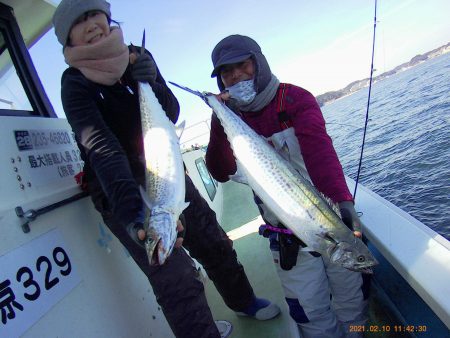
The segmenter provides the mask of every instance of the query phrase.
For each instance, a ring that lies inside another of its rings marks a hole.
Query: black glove
[[[140,230],[144,230],[143,224],[139,222],[131,222],[126,226],[126,230],[131,239],[137,244],[144,249],[145,249],[145,244],[144,246],[145,241],[138,238],[138,231]]]
[[[143,82],[147,82],[151,84],[156,81],[157,73],[157,69],[156,64],[150,55],[145,53],[138,56],[135,61],[131,66],[131,74],[132,78],[136,81]]]
[[[341,215],[342,220],[344,223],[350,230],[355,231],[361,232],[361,222],[357,214],[352,201],[344,201],[338,203]]]

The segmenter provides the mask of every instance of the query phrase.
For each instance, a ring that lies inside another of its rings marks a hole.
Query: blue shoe
[[[245,316],[254,318],[258,320],[266,320],[271,319],[278,315],[281,311],[279,307],[275,304],[274,304],[267,300],[262,298],[257,298],[255,297],[252,302],[250,306],[245,310],[241,312],[235,312],[239,316]]]

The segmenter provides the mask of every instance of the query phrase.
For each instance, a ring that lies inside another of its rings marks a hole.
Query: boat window
[[[57,117],[41,83],[26,46],[12,8],[0,3],[0,115],[5,116],[26,116]],[[27,23],[32,27],[35,22],[30,19]]]
[[[23,86],[20,80],[16,69],[14,65],[9,51],[6,44],[3,29],[0,34],[0,109],[32,111],[32,107],[30,101],[29,101]]]
[[[216,185],[215,181],[211,176],[208,170],[207,169],[204,159],[201,157],[197,159],[196,158],[195,163],[198,171],[206,190],[211,201],[213,201],[215,197],[217,189],[216,190]]]

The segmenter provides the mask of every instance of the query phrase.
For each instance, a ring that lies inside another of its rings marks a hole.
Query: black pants
[[[146,252],[129,238],[123,226],[104,220],[114,234],[128,250],[135,261],[148,278],[151,284],[157,300],[172,330],[177,338],[211,338],[220,337],[213,320],[212,315],[206,300],[203,284],[199,279],[199,275],[192,260],[183,249],[175,249],[163,266],[149,266]],[[190,254],[194,258],[202,265],[228,307],[235,311],[244,310],[250,303],[254,294],[243,267],[238,261],[236,254],[232,247],[232,243],[217,222],[215,213],[201,196],[193,184],[190,178],[186,176],[186,201],[190,203],[188,208],[184,209],[186,232],[183,244]]]

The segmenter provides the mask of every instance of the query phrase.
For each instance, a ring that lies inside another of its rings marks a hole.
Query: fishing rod
[[[353,197],[356,200],[356,195],[360,174],[362,165],[362,161],[365,143],[368,122],[369,120],[369,112],[371,93],[372,82],[374,69],[374,62],[375,40],[376,33],[377,11],[377,0],[375,0],[374,20],[373,37],[371,64],[370,76],[369,85],[367,105],[366,113],[364,130],[360,156],[359,161],[358,169]]]

